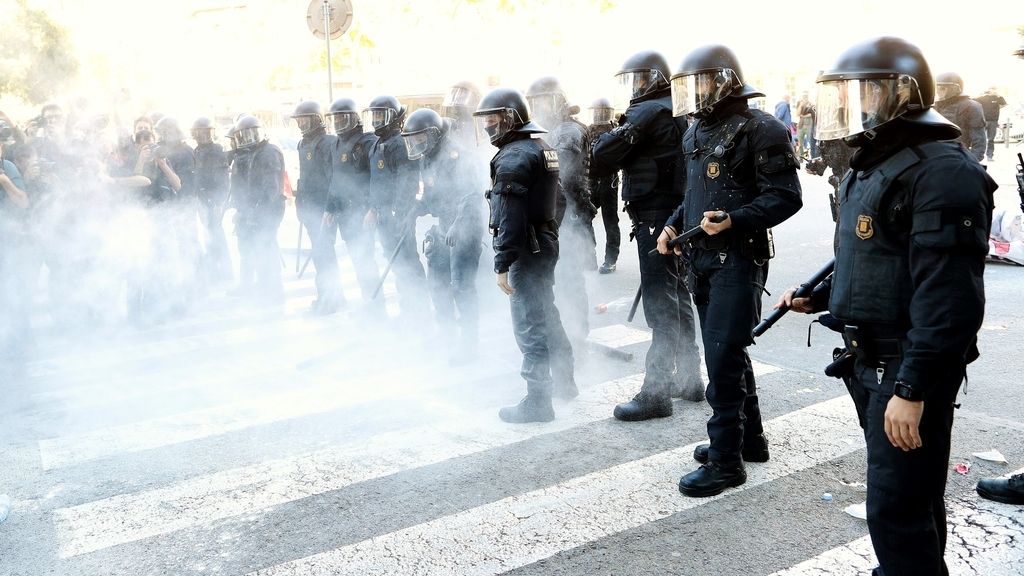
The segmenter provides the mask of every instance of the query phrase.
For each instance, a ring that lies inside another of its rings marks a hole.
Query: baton
[[[708,234],[701,226],[698,225],[677,236],[668,242],[668,246],[671,250],[693,239]],[[723,211],[717,211],[709,220],[710,222],[719,223],[724,221],[729,215]],[[648,256],[652,256],[658,253],[657,247],[649,251]]]
[[[636,294],[632,302],[630,310],[627,317],[627,322],[632,322],[634,318],[638,308],[641,299],[642,293],[642,284],[637,290]]]
[[[806,282],[800,285],[793,294],[793,298],[805,298],[811,295],[815,287],[827,278],[833,271],[835,263],[834,257],[818,271]],[[753,337],[761,336],[789,311],[789,307],[783,306],[775,310],[755,327],[752,332]]]

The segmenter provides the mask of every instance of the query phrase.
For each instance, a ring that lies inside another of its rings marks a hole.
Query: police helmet
[[[593,101],[590,107],[592,114],[592,124],[608,124],[612,122],[614,115],[614,108],[608,98],[598,98]]]
[[[292,117],[296,122],[303,136],[310,134],[315,132],[324,126],[321,107],[318,102],[311,100],[306,100],[299,103],[293,112]]]
[[[665,58],[660,53],[648,50],[635,53],[626,60],[621,68],[615,75],[628,96],[627,100],[634,100],[669,87],[669,67]]]
[[[936,76],[936,90],[935,101],[939,102],[959,96],[963,91],[963,81],[960,75],[954,72],[946,72]]]
[[[672,90],[673,112],[675,116],[691,115],[702,116],[712,112],[716,104],[728,97],[748,98],[763,95],[750,85],[745,84],[739,62],[732,50],[723,45],[713,44],[700,47],[690,52],[683,60],[676,74],[672,75]]]
[[[194,122],[191,128],[191,136],[198,144],[207,144],[213,142],[215,138],[214,135],[215,127],[211,119],[207,117],[199,117]]]
[[[329,124],[335,134],[342,135],[347,133],[352,130],[358,129],[362,133],[362,124],[359,110],[357,108],[354,100],[347,98],[339,98],[332,103],[327,116]]]
[[[255,146],[267,139],[264,130],[260,121],[257,117],[247,114],[238,119],[233,129],[233,139],[237,148],[243,149]]]
[[[482,141],[485,137],[496,146],[500,146],[508,141],[513,133],[528,134],[547,132],[546,130],[531,120],[530,108],[522,94],[515,89],[500,87],[489,92],[480,102],[477,111],[473,114],[477,128],[478,142]]]
[[[185,137],[176,119],[164,115],[155,125],[154,130],[159,143],[174,143],[181,142]]]
[[[402,134],[409,160],[418,160],[435,148],[446,129],[444,121],[438,113],[428,108],[421,108],[410,114],[403,127]]]
[[[471,115],[476,109],[479,103],[481,96],[480,91],[475,84],[467,81],[462,81],[453,85],[449,93],[446,97],[442,104],[441,112],[444,117],[450,118],[456,120],[460,120],[467,116]]]
[[[388,95],[382,95],[373,99],[364,111],[366,118],[364,118],[364,123],[368,123],[373,128],[375,133],[379,136],[399,127],[406,111],[406,107],[402,106],[396,97]]]
[[[929,66],[918,48],[902,39],[894,37],[880,37],[857,44],[843,52],[833,66],[819,75],[816,107],[817,111],[815,137],[820,140],[833,140],[865,133],[871,138],[879,127],[897,118],[913,123],[948,129],[952,140],[959,135],[959,129],[932,109],[935,86]]]
[[[569,106],[563,89],[558,79],[552,76],[547,76],[534,81],[527,90],[526,97],[533,115],[543,124],[559,121],[567,116],[569,112]]]

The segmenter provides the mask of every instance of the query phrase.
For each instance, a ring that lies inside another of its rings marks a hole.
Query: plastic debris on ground
[[[821,499],[822,501],[829,502],[833,501],[833,495],[830,493],[828,493],[827,492],[822,494]]]
[[[961,462],[962,463],[958,463],[954,466],[954,470],[961,475],[965,475],[969,473],[971,467],[969,462],[965,463]]]
[[[0,494],[0,523],[2,523],[7,519],[11,509],[12,505],[11,500],[9,496]]]
[[[863,503],[848,505],[844,510],[845,513],[853,517],[863,520],[867,520],[866,506],[866,502],[861,502]]]
[[[844,485],[858,491],[865,492],[867,488],[866,484],[862,482],[848,481],[844,479],[844,480],[839,481]]]
[[[595,313],[602,314],[611,311],[627,310],[631,307],[632,301],[632,297],[622,297],[607,303],[598,304],[594,307]]]
[[[975,457],[987,461],[999,463],[1008,463],[1004,456],[997,450],[993,449],[988,451],[982,452],[976,452],[971,455]]]

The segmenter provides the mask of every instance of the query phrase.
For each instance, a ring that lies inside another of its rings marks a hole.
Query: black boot
[[[725,464],[709,460],[696,470],[682,477],[679,483],[679,491],[689,497],[708,497],[718,495],[727,488],[743,485],[747,478],[742,462],[738,462],[734,464]]]
[[[769,461],[769,453],[766,439],[762,433],[757,436],[744,440],[744,445],[742,451],[742,457],[743,461],[761,463]],[[708,461],[709,444],[700,444],[694,450],[693,459],[702,464]]]
[[[1008,504],[1024,504],[1024,473],[1020,473],[1006,478],[1001,478],[981,479],[977,484],[976,489],[977,493],[983,498]]]
[[[670,397],[666,395],[655,395],[644,392],[640,392],[629,402],[618,404],[614,409],[613,414],[616,419],[624,421],[638,421],[671,416],[673,412],[673,405]]]
[[[688,371],[684,374],[677,373],[673,374],[673,382],[670,388],[670,396],[693,402],[700,402],[705,400],[705,386],[698,371]]]
[[[505,422],[512,423],[549,422],[553,420],[555,416],[551,402],[550,396],[543,396],[535,394],[528,394],[516,406],[504,407],[499,410],[499,418]]]
[[[610,274],[616,270],[616,262],[610,262],[606,260],[601,266],[598,270],[600,274]]]

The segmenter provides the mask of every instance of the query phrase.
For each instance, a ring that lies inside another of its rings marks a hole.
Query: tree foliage
[[[73,80],[79,68],[67,31],[53,22],[43,11],[28,7],[26,0],[0,0],[0,11],[6,15],[3,20],[3,40],[0,44],[0,94],[11,94],[34,105],[50,99]]]

